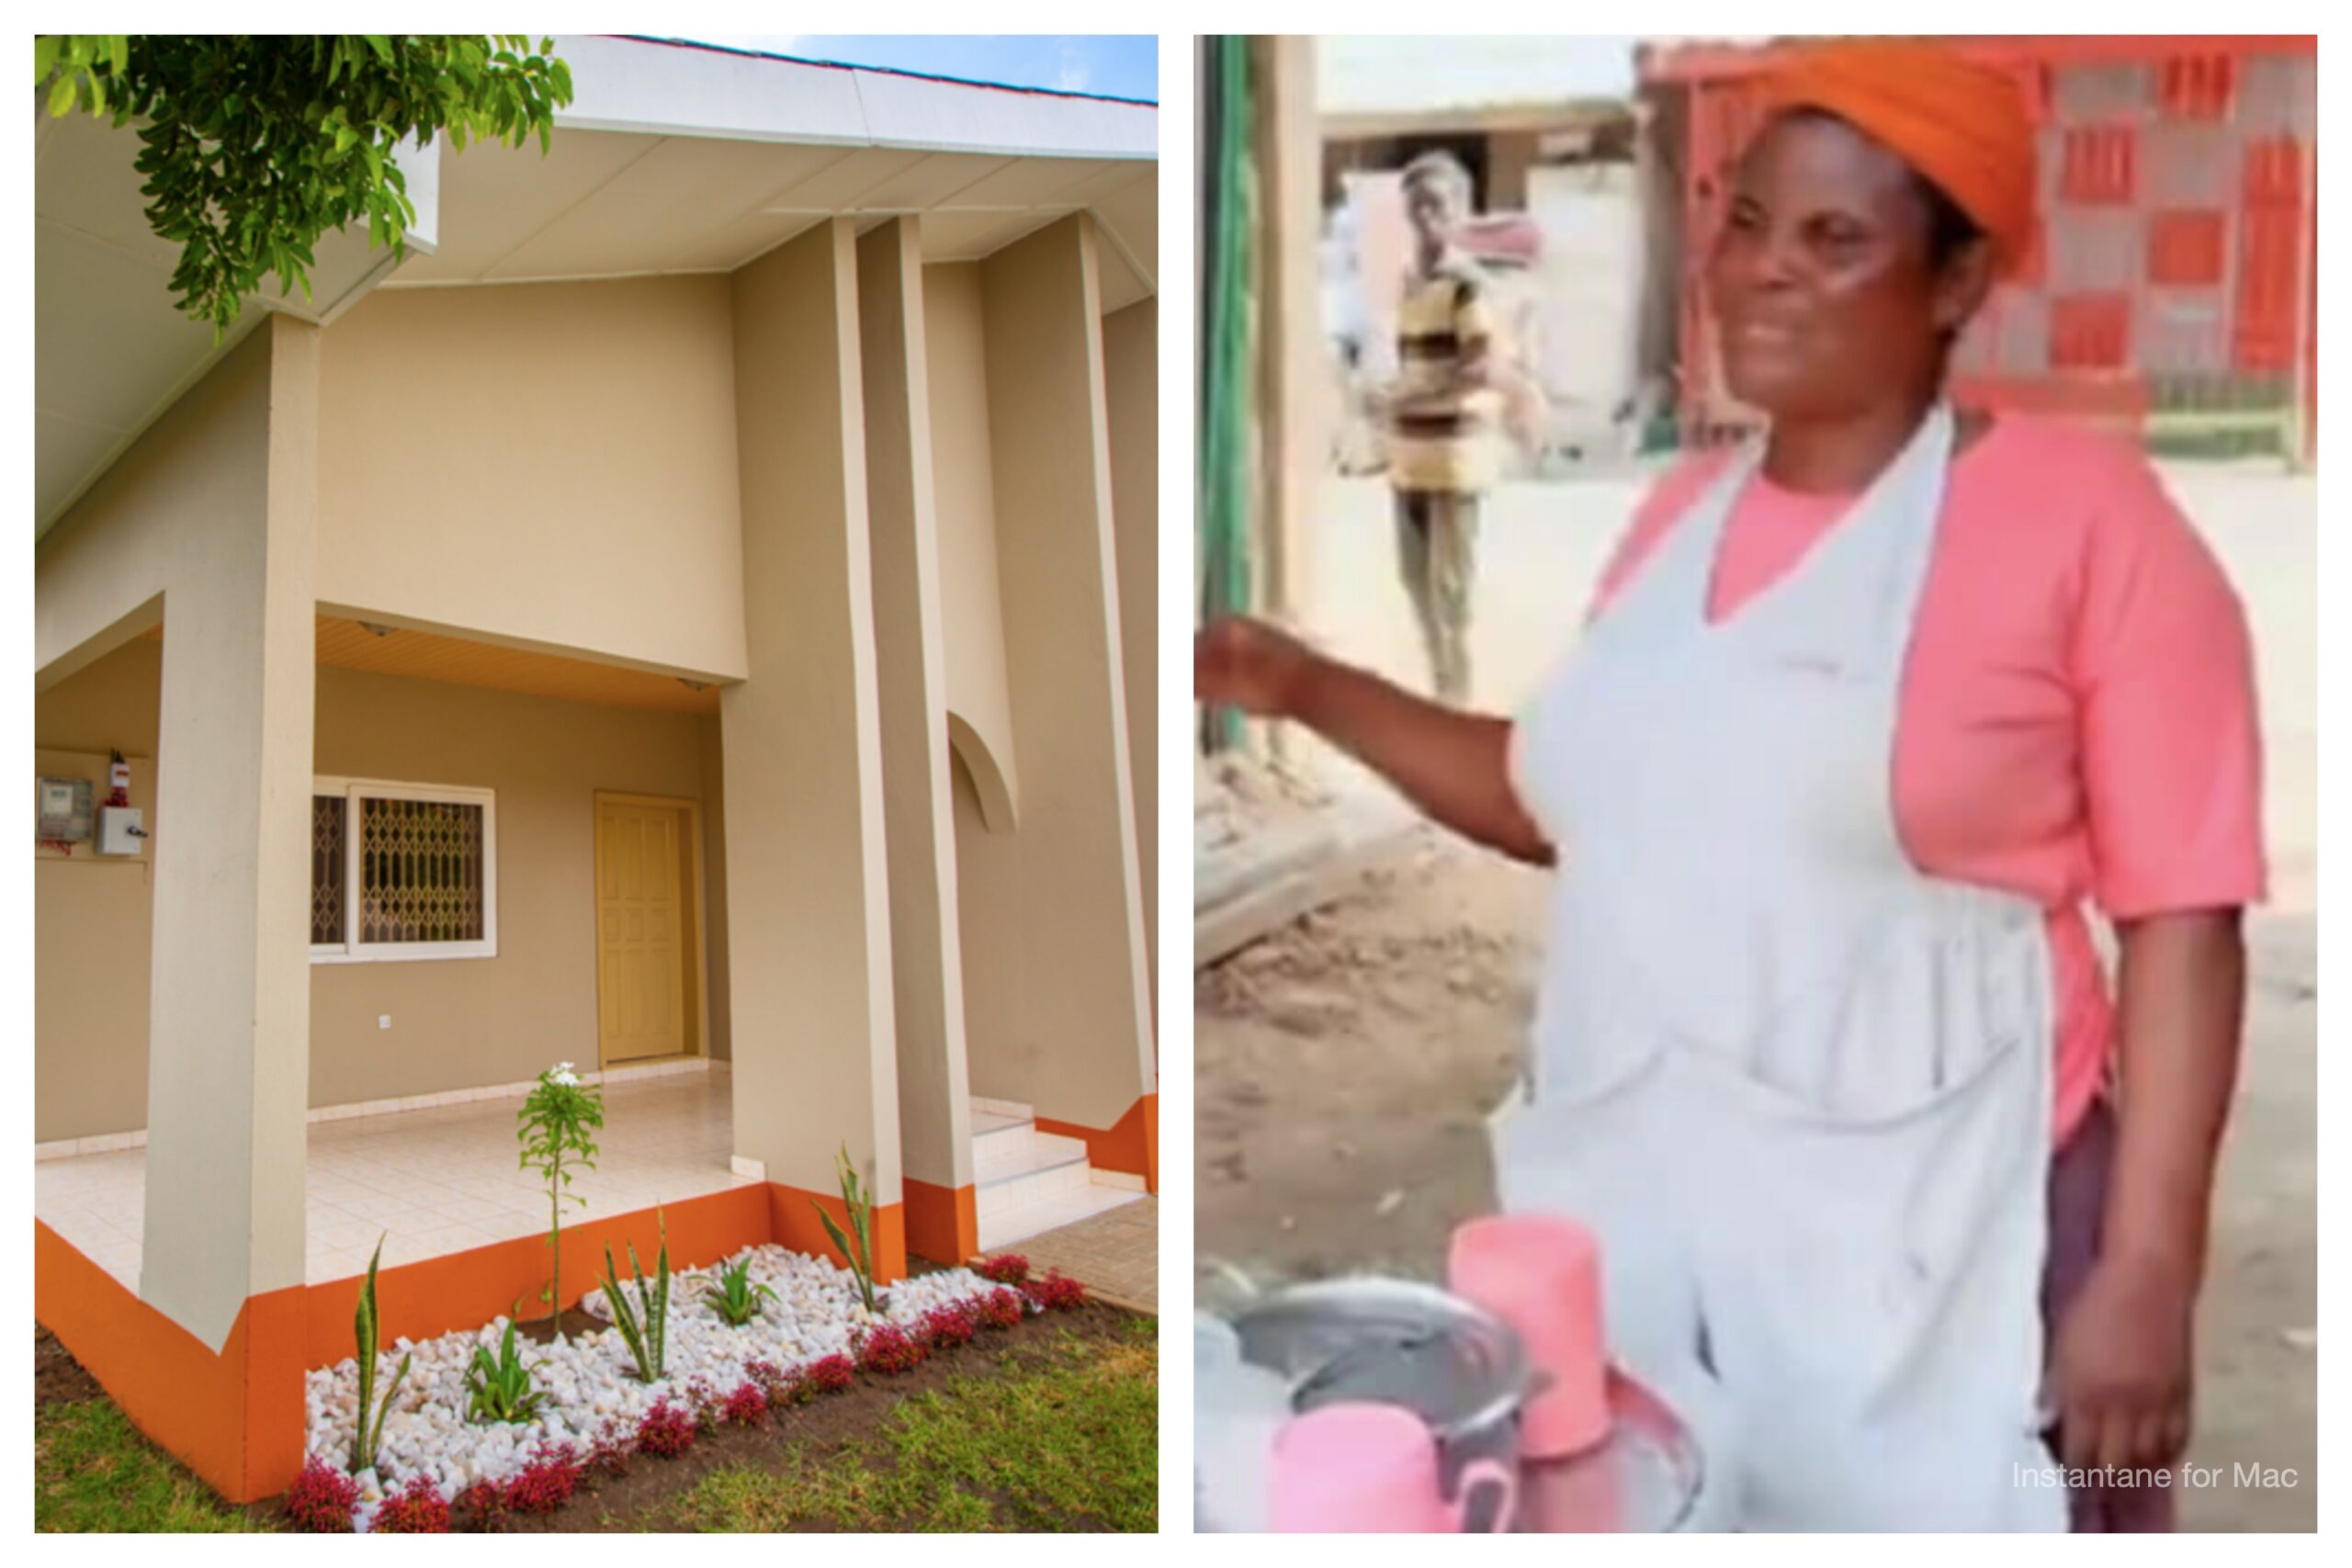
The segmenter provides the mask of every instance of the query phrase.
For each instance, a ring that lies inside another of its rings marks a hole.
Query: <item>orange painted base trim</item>
[[[387,1346],[401,1336],[416,1340],[476,1327],[509,1314],[526,1321],[548,1315],[540,1295],[548,1281],[549,1257],[544,1235],[509,1240],[379,1271],[379,1341]],[[660,1206],[603,1220],[568,1223],[562,1228],[561,1283],[564,1306],[571,1306],[601,1283],[607,1245],[623,1285],[631,1283],[629,1247],[651,1279],[665,1226],[673,1270],[702,1266],[770,1238],[769,1217],[760,1189],[750,1185]],[[306,1292],[305,1364],[324,1367],[354,1354],[354,1316],[364,1275],[310,1287]]]
[[[810,1204],[820,1204],[846,1235],[850,1230],[847,1208],[837,1194],[820,1194],[786,1184],[767,1183],[773,1241],[790,1249],[826,1258],[845,1268],[848,1260],[831,1241]],[[908,1273],[905,1204],[876,1205],[873,1214],[874,1278],[877,1283],[895,1281]]]
[[[245,1503],[286,1490],[300,1471],[304,1438],[304,1368],[300,1357],[304,1288],[293,1287],[249,1299],[218,1353],[35,1220],[36,1314],[141,1429],[232,1502]]]
[[[1090,1161],[1097,1168],[1143,1176],[1148,1192],[1157,1193],[1158,1153],[1157,1094],[1142,1095],[1112,1127],[1104,1131],[1037,1114],[1034,1123],[1039,1131],[1082,1140],[1087,1144]]]
[[[907,1247],[912,1255],[950,1268],[964,1263],[978,1253],[976,1186],[950,1188],[909,1178],[903,1179]]]

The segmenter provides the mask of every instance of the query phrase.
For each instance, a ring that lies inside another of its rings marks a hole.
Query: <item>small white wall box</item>
[[[141,809],[133,807],[108,807],[98,809],[98,837],[96,851],[100,855],[135,856],[140,853],[143,833]]]
[[[48,842],[73,843],[85,842],[91,838],[93,819],[93,786],[88,779],[42,777],[37,780],[37,840]]]

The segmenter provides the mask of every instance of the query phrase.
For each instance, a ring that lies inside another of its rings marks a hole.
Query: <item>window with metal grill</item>
[[[454,786],[320,779],[312,798],[311,936],[312,956],[324,961],[484,957],[495,954],[495,807],[493,792]]]

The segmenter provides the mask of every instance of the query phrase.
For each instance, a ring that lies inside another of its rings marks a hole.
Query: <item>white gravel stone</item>
[[[851,1348],[854,1333],[868,1321],[851,1273],[822,1258],[770,1245],[754,1247],[710,1267],[673,1273],[664,1380],[650,1386],[637,1380],[633,1359],[617,1329],[607,1327],[543,1348],[517,1338],[517,1351],[534,1369],[534,1387],[548,1395],[533,1423],[471,1424],[467,1376],[477,1344],[496,1354],[506,1320],[413,1344],[403,1337],[379,1355],[378,1400],[402,1352],[413,1357],[379,1441],[376,1472],[362,1477],[363,1513],[371,1520],[375,1503],[421,1471],[434,1473],[449,1499],[477,1480],[500,1480],[519,1472],[541,1441],[568,1438],[583,1448],[608,1419],[630,1427],[661,1398],[690,1407],[689,1387],[697,1378],[723,1395],[745,1380],[745,1363],[763,1359],[785,1371]],[[357,1365],[350,1359],[306,1374],[307,1452],[346,1465],[357,1423]],[[999,1287],[959,1268],[905,1280],[888,1288],[881,1318],[910,1326],[935,1305],[983,1297]],[[748,1256],[751,1280],[774,1291],[775,1298],[742,1328],[730,1327],[701,1297],[705,1283]],[[612,1311],[597,1288],[581,1304],[610,1324]],[[633,1280],[621,1286],[635,1306]]]

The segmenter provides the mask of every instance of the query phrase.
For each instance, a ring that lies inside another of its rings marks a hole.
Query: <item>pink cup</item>
[[[1515,1509],[1517,1483],[1511,1471],[1490,1457],[1473,1460],[1464,1468],[1454,1500],[1442,1495],[1437,1439],[1418,1416],[1398,1405],[1365,1402],[1330,1404],[1290,1419],[1278,1432],[1274,1443],[1271,1512],[1273,1531],[1286,1533],[1461,1533],[1473,1488],[1485,1482],[1501,1489],[1493,1528],[1498,1533],[1509,1530]]]
[[[1580,1452],[1605,1438],[1611,1427],[1601,1302],[1600,1262],[1597,1244],[1589,1230],[1564,1215],[1533,1213],[1493,1216],[1464,1224],[1453,1235],[1448,1265],[1448,1284],[1455,1293],[1500,1319],[1520,1337],[1535,1369],[1549,1378],[1549,1387],[1528,1404],[1521,1420],[1521,1450],[1530,1459],[1552,1459]]]

